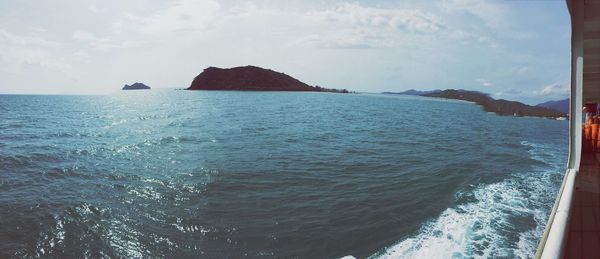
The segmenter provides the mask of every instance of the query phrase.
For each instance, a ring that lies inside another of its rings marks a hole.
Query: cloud
[[[495,92],[497,93],[493,94],[495,96],[493,97],[511,96],[518,96],[523,95],[523,91],[519,90],[520,89],[516,89],[512,88],[514,89],[510,89],[503,91]]]
[[[106,39],[99,38],[92,33],[84,31],[77,31],[73,33],[73,38],[77,40],[84,41],[105,42],[110,40]]]
[[[553,84],[544,86],[541,90],[537,90],[533,91],[533,95],[538,97],[542,97],[563,96],[568,96],[570,93],[570,88],[568,85],[564,84],[558,84],[557,83]]]
[[[417,9],[399,8],[392,8],[388,9],[364,6],[359,3],[342,3],[328,9],[309,12],[304,15],[307,21],[317,24],[325,32],[306,36],[298,42],[320,47],[331,48],[371,48],[396,46],[411,37],[416,37],[420,35],[432,35],[444,30],[444,26],[437,15]]]
[[[92,57],[86,52],[80,50],[75,52],[71,55],[75,58],[81,60],[87,60]]]
[[[107,51],[107,50],[123,48],[128,48],[133,47],[137,45],[134,41],[124,41],[120,42],[112,39],[99,37],[94,34],[90,32],[84,31],[75,31],[72,36],[72,38],[79,41],[87,44],[94,49],[102,51]]]
[[[40,35],[39,30],[35,30],[21,34],[17,34],[0,28],[0,47],[3,51],[0,52],[0,70],[14,74],[19,74],[22,72],[21,68],[26,66],[46,68],[55,71],[67,72],[72,68],[60,59],[55,58],[51,55],[51,51],[63,45],[54,41],[48,40]]]
[[[479,79],[475,80],[481,84],[481,86],[486,87],[491,87],[495,85],[490,81],[486,79],[480,78],[482,79]]]
[[[343,3],[332,9],[309,13],[313,18],[348,26],[357,26],[365,28],[378,29],[392,29],[418,33],[430,33],[438,31],[443,27],[437,16],[431,13],[427,13],[418,9],[387,9],[363,6],[357,3]]]
[[[363,33],[359,31],[356,32],[350,32],[344,35],[337,34],[333,35],[322,35],[314,34],[301,38],[297,41],[291,44],[294,45],[306,45],[315,46],[321,48],[344,49],[365,49],[384,46],[388,44],[376,38],[369,39],[369,35],[363,35]]]
[[[142,32],[150,34],[158,34],[162,35],[180,32],[187,32],[195,30],[200,30],[208,26],[213,19],[217,18],[217,14],[220,9],[220,5],[217,1],[209,0],[180,0],[168,7],[147,16],[139,16],[132,14],[127,14],[127,18],[136,25],[138,29]]]
[[[94,5],[90,5],[89,7],[88,5],[88,10],[89,10],[94,13],[106,13],[108,10],[108,8],[104,8],[98,7]]]
[[[56,47],[61,45],[61,43],[55,41],[51,41],[46,39],[39,35],[39,32],[43,32],[46,30],[38,28],[31,30],[32,33],[26,34],[16,34],[0,28],[0,43],[15,45],[28,46],[51,47]]]
[[[325,48],[386,48],[402,46],[419,46],[435,44],[434,42],[445,42],[449,44],[475,44],[498,48],[500,45],[496,39],[486,33],[480,33],[487,30],[473,30],[472,25],[467,30],[442,19],[447,13],[441,12],[436,8],[421,9],[417,8],[404,8],[396,7],[386,8],[367,6],[360,3],[353,2],[338,4],[328,9],[313,11],[306,14],[306,20],[320,25],[319,30],[323,33],[312,34],[303,38],[298,42]]]
[[[445,0],[442,4],[442,10],[452,14],[467,14],[477,18],[483,23],[488,30],[483,30],[479,33],[484,33],[489,30],[493,31],[498,35],[490,36],[490,38],[504,37],[508,37],[513,39],[526,40],[532,39],[536,37],[536,33],[531,31],[522,31],[521,26],[515,26],[515,22],[511,21],[511,15],[510,5],[502,4],[496,1],[478,0]]]
[[[529,73],[531,69],[527,66],[521,66],[523,67],[519,67],[514,70],[514,73],[517,75],[525,75]]]
[[[495,29],[505,29],[509,27],[510,22],[508,18],[508,11],[506,5],[502,5],[491,1],[479,0],[445,0],[442,4],[442,9],[448,12],[458,12],[467,13],[476,17],[482,21],[489,27]]]

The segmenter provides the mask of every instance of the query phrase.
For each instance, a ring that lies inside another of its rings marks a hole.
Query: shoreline
[[[443,91],[419,95],[425,97],[437,98],[463,101],[470,102],[482,107],[485,112],[492,112],[500,116],[527,117],[538,117],[558,120],[558,119],[563,118],[568,119],[568,115],[558,111],[547,108],[524,104],[520,102],[501,99],[495,99],[483,93],[473,91],[459,90],[445,90]]]

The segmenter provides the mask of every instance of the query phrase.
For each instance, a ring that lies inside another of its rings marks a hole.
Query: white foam
[[[416,235],[405,239],[379,253],[375,254],[371,258],[485,258],[495,257],[518,258],[530,258],[534,255],[537,244],[543,232],[553,199],[552,194],[557,191],[558,185],[552,176],[563,173],[559,164],[560,159],[546,160],[552,158],[548,153],[557,153],[542,145],[523,141],[521,144],[530,147],[531,158],[545,162],[544,166],[539,168],[534,174],[516,174],[504,181],[484,186],[478,186],[468,193],[475,198],[475,201],[447,209],[437,218],[423,225]],[[518,218],[536,222],[530,228],[514,226],[510,219]]]

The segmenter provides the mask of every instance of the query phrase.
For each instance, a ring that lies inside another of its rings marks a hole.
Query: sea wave
[[[417,234],[402,240],[398,243],[369,258],[521,258],[532,258],[548,218],[553,198],[558,189],[560,178],[563,172],[562,167],[558,162],[563,159],[554,159],[556,155],[550,147],[540,144],[523,141],[522,145],[528,147],[532,159],[544,162],[544,166],[538,166],[530,172],[514,173],[512,177],[503,181],[487,185],[475,186],[471,190],[457,193],[456,198],[458,206],[447,209],[438,217],[424,224],[420,229]]]

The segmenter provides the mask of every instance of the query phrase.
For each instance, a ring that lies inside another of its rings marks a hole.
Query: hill
[[[348,93],[346,89],[341,90],[324,88],[317,86],[311,86],[297,79],[283,73],[254,66],[247,66],[243,67],[237,67],[225,69],[214,67],[205,68],[204,71],[194,78],[188,90],[230,90],[253,91],[304,91],[331,92]]]
[[[569,113],[570,101],[568,97],[567,99],[554,101],[550,101],[538,104],[535,106],[542,107],[543,107],[556,110],[565,113]]]
[[[527,105],[519,102],[500,99],[497,100],[484,93],[472,91],[460,90],[452,90],[445,90],[440,92],[425,94],[423,96],[470,101],[482,106],[485,111],[493,112],[499,115],[522,116],[530,116],[554,118],[563,117],[567,117],[566,113],[547,108]]]
[[[131,85],[127,85],[127,84],[121,89],[124,90],[144,90],[151,89],[150,87],[142,83],[139,83],[137,82]]]
[[[411,89],[406,91],[400,92],[383,92],[383,94],[392,94],[411,95],[421,95],[433,93],[440,92],[442,91],[438,89],[429,91],[422,91]]]

